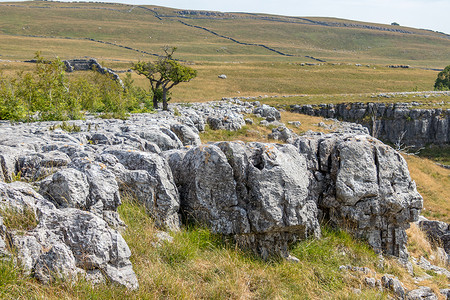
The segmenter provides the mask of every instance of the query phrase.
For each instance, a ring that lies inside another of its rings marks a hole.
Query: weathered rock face
[[[333,134],[314,134],[300,137],[294,142],[300,152],[306,155],[309,169],[314,176],[309,189],[311,199],[315,199],[323,218],[330,221],[334,225],[352,232],[355,236],[367,239],[370,245],[377,251],[407,259],[405,229],[409,228],[409,223],[418,220],[419,213],[423,205],[422,199],[410,177],[406,163],[399,153],[375,139],[367,135]]]
[[[212,116],[207,118],[207,122],[211,129],[216,130],[222,129],[231,131],[235,131],[240,129],[244,124],[245,126],[245,121],[241,114],[230,113],[223,116]]]
[[[256,114],[260,115],[262,117],[266,118],[267,121],[271,122],[276,120],[280,120],[281,116],[280,112],[275,108],[267,105],[265,104],[263,104],[263,105],[254,109],[253,113]]]
[[[175,185],[169,165],[162,157],[156,154],[152,153],[129,150],[129,151],[111,148],[104,152],[115,156],[122,165],[129,170],[140,170],[145,172],[119,172],[118,176],[121,180],[122,189],[132,193],[138,200],[145,204],[150,213],[156,221],[158,225],[176,230],[180,226],[178,214],[179,206],[179,198],[178,191]]]
[[[27,183],[17,183],[6,184],[0,182],[1,209],[14,209],[18,214],[27,209],[32,211],[37,220],[38,224],[35,228],[24,232],[4,227],[2,231],[2,239],[7,239],[17,250],[18,256],[25,269],[43,282],[48,282],[60,278],[67,280],[77,279],[79,275],[85,276],[89,281],[91,275],[101,273],[110,281],[134,290],[139,286],[129,258],[131,253],[126,243],[118,231],[109,228],[105,221],[91,213],[72,208],[58,209],[51,203],[38,194]]]
[[[206,225],[217,233],[234,236],[238,244],[251,249],[264,257],[273,254],[288,256],[288,243],[299,238],[303,239],[309,236],[320,236],[320,231],[317,216],[317,209],[315,203],[307,200],[309,179],[305,160],[293,146],[255,143],[224,142],[211,145],[205,145],[193,148],[186,152],[180,164],[172,167],[174,171],[179,172],[175,177],[179,186],[182,211],[186,218]]]
[[[450,225],[444,222],[438,221],[421,220],[419,223],[419,227],[426,232],[428,237],[435,245],[443,247],[446,253],[450,256]]]
[[[291,111],[309,115],[340,119],[346,121],[360,123],[368,128],[371,134],[376,137],[393,144],[399,143],[409,146],[413,146],[420,147],[430,143],[437,144],[450,144],[450,110],[436,109],[418,109],[407,103],[397,103],[393,104],[379,103],[343,103],[341,104],[303,105],[305,106],[295,105],[291,106]]]
[[[268,138],[271,139],[277,140],[288,143],[293,143],[294,140],[297,136],[293,131],[288,128],[284,126],[280,126],[276,128],[274,128],[272,129],[272,133],[268,135]]]
[[[99,63],[98,63],[96,59],[91,58],[90,60],[80,59],[64,60],[63,62],[65,66],[67,72],[80,71],[84,71],[91,70],[96,71],[102,74],[107,74],[109,75],[115,80],[123,87],[124,87],[124,85],[118,74],[117,74],[111,69],[104,67]]]

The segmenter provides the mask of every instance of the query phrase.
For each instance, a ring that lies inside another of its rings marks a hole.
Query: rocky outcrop
[[[334,118],[346,121],[360,123],[369,129],[371,135],[391,144],[420,147],[430,143],[442,145],[450,143],[450,110],[440,109],[426,109],[416,108],[410,103],[380,103],[352,103],[332,104],[310,105],[293,105],[290,107],[291,111],[304,114],[329,118]]]
[[[253,112],[256,115],[265,118],[268,122],[272,122],[276,120],[280,120],[281,116],[280,112],[276,109],[273,107],[263,104],[263,105],[254,109]]]
[[[29,211],[37,221],[36,227],[25,231],[7,227],[3,224],[1,232],[2,239],[8,241],[9,245],[17,251],[17,255],[24,268],[42,282],[49,282],[59,279],[74,280],[82,276],[89,280],[97,281],[99,277],[134,290],[139,286],[129,258],[131,253],[126,243],[118,231],[109,228],[106,222],[94,214],[74,208],[57,209],[54,205],[35,192],[32,187],[24,183],[16,183],[6,184],[0,182],[0,191],[1,199],[0,206],[2,210],[12,210],[19,215]]]
[[[143,152],[132,150],[124,150],[112,148],[113,149],[106,149],[105,153],[115,156],[120,164],[126,168],[124,172],[115,166],[116,173],[122,186],[122,190],[129,193],[145,205],[151,215],[159,226],[175,230],[180,226],[178,214],[179,206],[179,196],[168,163],[160,156],[156,154]],[[142,172],[131,172],[126,170],[139,170]],[[155,187],[149,191],[144,190]]]
[[[287,143],[293,143],[294,140],[297,136],[294,132],[285,126],[280,126],[272,129],[272,133],[268,135],[268,138],[271,139],[278,140]]]
[[[90,117],[82,121],[71,121],[64,126],[57,122],[14,124],[2,123],[0,127],[0,181],[8,182],[22,178],[33,183],[39,195],[28,185],[1,183],[3,207],[31,207],[39,224],[19,234],[11,228],[0,227],[0,253],[8,253],[9,244],[19,249],[19,260],[42,282],[52,281],[54,276],[72,280],[81,275],[93,281],[103,278],[133,288],[138,287],[129,260],[130,252],[116,228],[125,228],[117,212],[123,197],[130,195],[144,205],[159,227],[174,230],[180,229],[180,220],[199,223],[218,233],[232,238],[239,247],[252,250],[264,259],[275,254],[296,261],[288,252],[290,243],[306,238],[320,236],[320,221],[345,229],[355,236],[366,239],[375,250],[405,259],[406,228],[417,219],[423,202],[410,178],[404,159],[391,148],[366,134],[359,125],[345,124],[340,134],[309,134],[298,137],[281,128],[274,130],[273,137],[293,143],[284,145],[260,143],[224,142],[201,145],[198,133],[212,117],[222,120],[229,115],[237,115],[235,124],[243,121],[242,113],[251,113],[258,104],[244,103],[236,100],[189,106],[178,104],[176,113],[164,112],[134,115],[128,120],[100,120]],[[262,106],[261,114],[277,119],[273,108]]]
[[[324,220],[337,227],[344,228],[357,237],[366,239],[376,251],[400,257],[406,261],[408,256],[405,246],[407,241],[405,230],[409,227],[409,222],[417,221],[422,205],[422,197],[417,193],[414,182],[410,178],[406,163],[402,157],[391,148],[367,135],[347,134],[313,134],[300,137],[294,142],[296,149],[290,145],[277,145],[254,143],[247,144],[226,142],[196,147],[177,155],[180,160],[169,159],[180,194],[180,204],[185,217],[208,226],[215,232],[233,236],[237,242],[265,256],[275,253],[287,256],[287,245],[292,241],[319,234],[318,228],[319,220]]]
[[[305,159],[292,145],[279,145],[256,143],[223,142],[212,145],[205,145],[193,148],[186,152],[180,163],[173,167],[180,193],[181,208],[185,218],[208,226],[213,232],[233,236],[239,245],[253,250],[264,258],[274,254],[288,256],[288,244],[298,239],[321,235],[317,216],[317,208],[314,202],[307,199],[309,180]]]
[[[298,138],[294,143],[298,148],[299,152],[305,155],[312,177],[309,189],[309,199],[313,199],[317,204],[322,218],[331,224],[340,228],[344,228],[358,237],[364,238],[377,251],[407,259],[408,255],[405,247],[407,239],[405,231],[409,227],[409,223],[417,220],[423,204],[422,198],[416,189],[415,183],[411,180],[406,163],[401,155],[388,146],[367,135],[341,134],[310,134]]]

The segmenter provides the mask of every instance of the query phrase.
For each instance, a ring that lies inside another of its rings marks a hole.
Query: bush
[[[65,72],[65,67],[62,61],[58,58],[52,61],[45,61],[37,52],[36,57],[36,67],[34,71],[26,73],[20,72],[14,76],[5,77],[0,75],[0,120],[28,121],[81,119],[84,111],[103,114],[107,116],[123,118],[130,112],[148,112],[152,111],[151,95],[143,89],[135,86],[128,73],[123,87],[116,81],[109,76],[92,71],[85,76],[76,76],[68,77]]]
[[[435,90],[450,90],[450,65],[443,70],[443,71],[439,73],[434,86]]]

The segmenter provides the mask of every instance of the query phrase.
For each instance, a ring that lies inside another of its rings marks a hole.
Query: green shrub
[[[435,90],[450,90],[450,65],[449,64],[444,70],[439,73],[434,86]]]
[[[45,61],[38,52],[35,58],[37,63],[33,72],[20,72],[13,76],[0,76],[0,120],[31,121],[82,119],[85,111],[104,114],[108,117],[125,118],[129,112],[151,112],[153,108],[150,94],[142,88],[135,87],[129,73],[125,79],[123,87],[109,75],[105,75],[94,71],[88,72],[81,77],[66,75],[64,63],[58,58],[51,61]]]

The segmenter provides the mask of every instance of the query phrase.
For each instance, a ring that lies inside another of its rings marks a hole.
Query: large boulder
[[[297,136],[294,132],[285,126],[280,126],[272,129],[272,133],[269,134],[267,138],[277,140],[287,143],[293,143],[294,140]]]
[[[334,134],[311,134],[300,137],[294,142],[301,153],[305,154],[308,160],[308,167],[314,176],[310,186],[310,197],[316,201],[323,218],[333,225],[347,230],[358,237],[367,239],[369,243],[376,251],[397,256],[404,259],[408,257],[405,245],[407,240],[405,231],[411,222],[417,221],[424,202],[416,189],[415,183],[411,180],[406,163],[400,154],[388,146],[368,135],[342,134]]]
[[[186,146],[188,145],[197,146],[201,144],[201,141],[198,134],[195,132],[188,126],[181,124],[173,124],[170,128],[172,132],[174,132],[184,145]]]
[[[121,203],[119,188],[114,174],[103,163],[92,161],[86,158],[78,158],[71,163],[69,168],[61,170],[46,178],[40,182],[40,193],[59,208],[76,208],[92,212],[102,218],[109,224],[115,227],[119,227],[124,225],[117,212],[117,209]]]
[[[85,174],[77,169],[69,168],[57,172],[40,183],[40,193],[46,197],[59,208],[71,207],[80,209],[89,210],[88,195],[89,197],[89,183]]]
[[[56,279],[71,280],[78,278],[80,274],[88,280],[101,274],[109,281],[125,286],[130,289],[135,289],[139,286],[129,258],[131,253],[126,243],[118,231],[111,229],[104,220],[94,214],[73,208],[58,209],[50,202],[35,192],[31,186],[25,183],[16,182],[11,184],[0,183],[1,202],[0,207],[4,209],[13,209],[19,214],[30,210],[36,219],[37,226],[20,230],[14,228],[5,228],[2,238],[7,237],[17,250],[17,256],[25,269],[38,279],[44,282],[50,282]]]
[[[176,170],[180,192],[181,210],[185,218],[207,225],[213,232],[233,236],[240,246],[251,249],[266,259],[270,255],[288,256],[288,243],[311,236],[320,236],[320,231],[317,216],[317,208],[315,203],[307,200],[309,181],[309,175],[304,157],[291,145],[277,145],[257,143],[244,144],[237,142],[225,142],[212,145],[205,145],[189,149]]]

